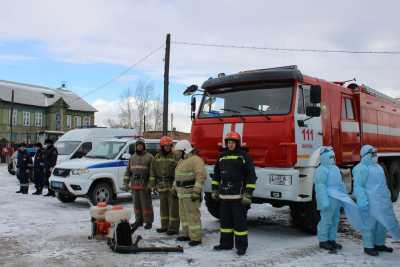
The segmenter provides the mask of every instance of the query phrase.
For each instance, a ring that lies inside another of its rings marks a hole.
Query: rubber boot
[[[328,242],[336,249],[341,250],[342,249],[342,245],[333,240],[329,241]]]
[[[393,252],[393,248],[385,246],[386,245],[377,246],[376,244],[375,248],[377,251],[382,252],[387,252],[391,253]]]
[[[364,251],[367,255],[371,256],[375,256],[373,257],[378,256],[379,256],[379,255],[378,251],[374,248],[364,248]]]
[[[320,248],[330,251],[333,251],[337,249],[328,241],[322,241],[324,242],[320,242],[319,245]]]
[[[179,236],[175,239],[178,241],[190,241],[190,238],[186,236]]]
[[[247,250],[242,249],[238,249],[236,253],[237,253],[238,256],[242,256],[245,255],[246,251]]]
[[[167,231],[167,229],[159,228],[155,230],[158,232],[156,233],[166,233]]]
[[[189,244],[189,246],[193,246],[191,247],[196,246],[197,246],[203,243],[200,241],[190,241]]]
[[[217,251],[228,250],[230,250],[234,248],[232,247],[227,247],[223,246],[220,244],[213,247],[213,249]]]
[[[166,233],[166,234],[171,236],[172,235],[176,235],[179,233],[176,231],[168,230]]]
[[[148,230],[152,228],[152,223],[146,223],[144,227],[144,229]]]
[[[21,191],[22,189],[22,194],[28,194],[29,187],[27,186],[26,186],[22,187]]]

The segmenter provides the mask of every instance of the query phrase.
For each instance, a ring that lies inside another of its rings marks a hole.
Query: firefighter
[[[36,152],[34,157],[33,172],[34,181],[36,190],[37,191],[32,194],[35,195],[41,195],[44,183],[45,175],[44,151],[43,147],[41,143],[36,143],[35,146]]]
[[[135,152],[130,158],[124,179],[124,186],[126,191],[132,190],[132,195],[134,206],[135,220],[135,226],[141,226],[145,224],[144,229],[151,229],[154,218],[151,194],[151,190],[148,186],[150,166],[153,159],[152,155],[146,151],[146,146],[143,139],[138,139],[135,144]]]
[[[212,180],[212,196],[213,200],[220,201],[220,243],[213,249],[218,251],[223,250],[232,250],[235,244],[237,251],[238,256],[245,255],[248,245],[247,218],[247,210],[252,202],[252,194],[255,188],[255,184],[257,179],[254,166],[250,157],[241,147],[241,135],[235,132],[229,132],[224,139],[226,148],[222,152],[214,168],[214,174]]]
[[[17,177],[20,183],[20,190],[15,193],[17,193],[28,194],[29,186],[29,177],[32,166],[32,158],[26,149],[26,145],[25,143],[21,143],[18,147],[17,164]]]
[[[181,140],[176,144],[175,149],[180,155],[180,159],[175,170],[175,182],[174,184],[178,195],[179,203],[179,213],[182,226],[182,232],[180,236],[178,236],[177,241],[189,241],[189,246],[196,246],[202,244],[202,232],[200,208],[203,185],[206,178],[205,166],[203,161],[200,157],[196,155],[193,148],[188,140]]]
[[[167,136],[163,136],[160,140],[160,152],[155,157],[152,163],[150,173],[150,185],[152,188],[156,187],[160,197],[160,208],[161,228],[157,229],[157,233],[165,233],[168,235],[174,235],[179,233],[179,207],[178,200],[175,189],[173,188],[174,176],[177,163],[177,156],[172,150],[173,140]]]
[[[49,183],[49,179],[53,170],[53,169],[57,162],[58,152],[55,146],[54,147],[54,142],[50,139],[46,139],[44,143],[45,145],[44,152],[44,156],[45,184],[47,186],[48,190],[47,194],[43,196],[50,196],[54,197],[55,196],[55,192],[51,189]]]
[[[400,227],[393,209],[390,192],[388,188],[385,173],[383,169],[378,162],[377,149],[369,145],[364,145],[360,150],[361,162],[353,169],[354,185],[354,193],[356,197],[357,203],[364,217],[365,223],[365,227],[361,230],[365,254],[372,256],[378,256],[380,252],[393,252],[393,248],[385,246],[386,232],[389,231],[393,240],[400,240]]]

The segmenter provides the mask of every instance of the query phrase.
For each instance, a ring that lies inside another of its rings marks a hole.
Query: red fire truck
[[[366,86],[348,82],[331,82],[305,75],[295,66],[275,68],[241,72],[237,74],[229,75],[221,74],[204,82],[200,89],[195,84],[187,88],[184,95],[192,95],[192,122],[191,141],[207,165],[209,176],[212,176],[213,166],[224,143],[223,138],[228,132],[233,130],[241,134],[244,145],[248,150],[256,166],[257,181],[253,203],[269,203],[275,207],[290,206],[293,224],[307,231],[315,233],[319,217],[316,207],[313,186],[313,173],[319,162],[319,150],[321,146],[332,146],[336,154],[336,161],[341,170],[348,192],[352,194],[352,181],[351,170],[360,160],[359,152],[362,145],[370,144],[378,148],[379,161],[387,173],[388,184],[395,202],[398,198],[400,186],[400,102]],[[211,188],[211,181],[208,177],[205,188],[205,202],[210,213],[215,217],[219,217],[218,203],[213,201],[210,196]],[[202,95],[201,103],[196,114],[196,95]]]

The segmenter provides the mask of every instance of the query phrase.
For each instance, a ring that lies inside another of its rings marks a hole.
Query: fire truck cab
[[[258,178],[253,196],[253,203],[269,203],[276,207],[290,206],[294,224],[309,232],[315,233],[319,217],[316,207],[313,186],[313,173],[319,162],[319,150],[321,146],[332,146],[335,152],[337,164],[341,170],[348,192],[352,194],[352,181],[351,170],[360,160],[359,152],[362,144],[370,144],[378,148],[379,160],[387,173],[387,178],[393,201],[397,200],[400,187],[400,102],[363,85],[341,82],[330,82],[302,74],[296,66],[274,68],[240,72],[232,75],[219,75],[204,82],[201,89],[194,85],[187,88],[184,95],[192,95],[192,121],[191,142],[207,165],[209,176],[213,174],[213,167],[224,144],[224,136],[230,131],[235,131],[242,135],[242,142],[252,158],[255,165]],[[211,180],[208,176],[205,188],[205,201],[210,214],[219,218],[219,204],[211,199]],[[201,95],[201,105],[196,109],[196,95]]]

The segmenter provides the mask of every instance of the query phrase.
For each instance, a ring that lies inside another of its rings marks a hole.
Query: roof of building
[[[83,99],[74,93],[68,90],[59,88],[60,89],[54,89],[42,86],[33,85],[2,80],[0,80],[0,98],[2,101],[11,102],[11,93],[14,89],[14,103],[29,105],[41,107],[47,107],[51,106],[60,99],[62,98],[68,106],[68,109],[72,110],[94,112],[98,111]]]

